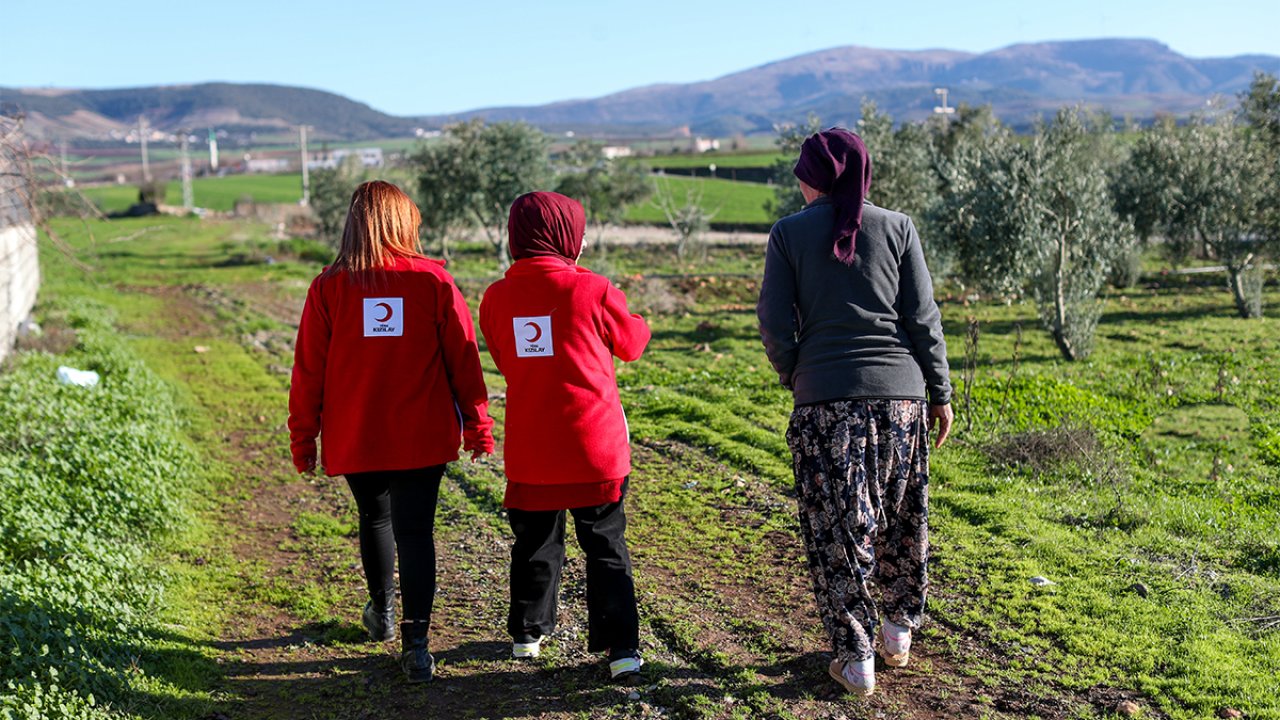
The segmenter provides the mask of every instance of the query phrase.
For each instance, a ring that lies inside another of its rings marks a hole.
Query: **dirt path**
[[[610,686],[601,658],[585,653],[582,558],[571,550],[562,590],[561,625],[536,663],[510,661],[505,627],[508,532],[495,499],[500,483],[497,459],[475,466],[455,464],[446,477],[437,514],[438,590],[431,645],[439,664],[437,681],[423,687],[405,684],[395,661],[398,644],[365,642],[357,616],[364,600],[349,494],[340,478],[299,479],[286,461],[285,389],[257,394],[254,406],[207,424],[202,442],[229,471],[215,521],[226,539],[210,565],[225,576],[225,596],[209,600],[228,609],[214,644],[225,676],[216,689],[220,701],[208,720],[263,718],[575,718],[742,717],[833,718],[1074,717],[1108,713],[1125,694],[1103,688],[1080,694],[1049,682],[1033,687],[1004,683],[973,670],[978,664],[1003,662],[998,647],[980,637],[934,624],[920,635],[910,668],[880,673],[880,691],[868,701],[844,698],[826,676],[827,650],[816,616],[800,543],[788,521],[791,500],[784,491],[740,474],[694,448],[668,441],[638,441],[632,495],[627,499],[649,683],[636,689]],[[194,310],[163,331],[192,343],[233,340],[238,357],[201,354],[189,370],[191,383],[212,364],[250,359],[266,382],[280,383],[280,366],[288,362],[278,330],[228,338],[213,317],[253,311],[290,323],[299,312],[297,294],[253,285],[224,290],[190,286],[165,290],[181,295]],[[731,487],[722,497],[697,495],[701,486]],[[759,530],[735,540],[737,526]],[[215,404],[195,394],[207,411]]]

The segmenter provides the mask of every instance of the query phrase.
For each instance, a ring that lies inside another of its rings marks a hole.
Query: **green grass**
[[[114,717],[146,705],[159,715],[196,713],[204,708],[214,670],[211,661],[195,644],[170,632],[165,622],[174,618],[161,612],[170,578],[166,556],[198,538],[191,509],[197,493],[205,489],[174,395],[121,338],[108,307],[84,297],[63,296],[42,306],[45,323],[75,334],[76,344],[58,356],[39,351],[20,353],[0,378],[0,414],[7,418],[0,432],[0,594],[5,662],[0,667],[0,712],[3,716],[63,718]],[[97,371],[102,380],[92,389],[59,384],[54,375],[61,364]]]
[[[653,178],[655,183],[671,187],[676,202],[683,205],[689,192],[701,193],[700,201],[703,207],[716,213],[712,223],[768,225],[773,219],[764,212],[764,202],[773,197],[772,188],[765,185],[716,179],[697,179],[674,176]],[[193,181],[193,197],[195,206],[217,211],[230,211],[238,200],[246,196],[263,203],[295,203],[301,196],[301,177],[297,174],[278,175],[236,175],[212,178],[200,178]],[[80,189],[84,196],[106,213],[123,211],[137,201],[137,188],[133,185],[98,185]],[[665,219],[657,207],[647,202],[628,209],[627,222],[665,223]],[[177,206],[182,204],[181,182],[169,180],[166,184],[165,204]]]
[[[241,197],[249,197],[258,202],[269,203],[296,203],[301,197],[301,174],[284,174],[280,175],[231,175],[223,177],[199,178],[192,181],[195,206],[218,211],[229,211]],[[81,192],[105,212],[116,212],[124,210],[137,201],[137,188],[133,185],[101,185],[82,188]],[[175,180],[166,182],[165,204],[177,206],[182,205],[182,187],[180,181]]]
[[[657,189],[667,188],[678,207],[690,202],[696,202],[709,212],[714,213],[712,223],[725,224],[749,224],[766,226],[775,220],[765,212],[764,203],[773,197],[773,188],[767,185],[716,179],[691,178],[678,176],[661,176],[652,178]],[[666,224],[666,219],[661,211],[651,200],[629,208],[625,217],[627,222]]]
[[[1280,631],[1259,619],[1280,616],[1280,354],[1273,320],[1238,320],[1219,279],[1150,276],[1138,289],[1111,292],[1090,360],[1065,363],[1028,304],[959,300],[941,293],[957,395],[955,440],[934,456],[931,483],[934,556],[929,624],[921,640],[941,646],[960,635],[987,642],[1000,662],[975,659],[958,667],[996,689],[1012,686],[1050,695],[1102,686],[1140,691],[1171,718],[1199,718],[1233,706],[1252,718],[1280,718]],[[762,258],[758,248],[712,248],[704,262],[678,263],[666,249],[612,248],[606,258],[584,257],[585,265],[610,272],[651,322],[655,336],[642,361],[619,367],[618,377],[637,450],[632,538],[644,597],[647,629],[687,662],[716,678],[706,693],[653,695],[690,716],[716,716],[720,694],[730,692],[761,714],[776,711],[766,685],[707,637],[753,635],[752,617],[727,619],[726,587],[780,593],[772,549],[795,538],[789,456],[782,438],[791,403],[762,354],[753,310]],[[284,420],[281,399],[288,378],[263,370],[285,356],[255,356],[235,339],[246,332],[289,330],[260,313],[257,301],[300,296],[319,265],[301,262],[226,261],[265,240],[261,227],[167,218],[92,224],[92,242],[71,221],[59,226],[94,272],[88,275],[45,253],[46,291],[111,305],[129,345],[159,376],[180,384],[197,448],[212,461],[211,481],[231,483],[220,463],[215,423],[262,430],[263,482],[283,482],[288,469],[281,440],[268,431]],[[444,491],[440,526],[505,528],[498,514],[503,480],[496,462],[450,470],[459,491]],[[1100,449],[1073,453],[1036,471],[993,463],[994,449],[1065,428],[1087,428],[1100,439]],[[156,335],[173,309],[164,287],[211,287],[222,327],[215,337]],[[275,580],[248,589],[255,597],[321,623],[332,621],[333,593],[311,584],[292,592]],[[292,525],[299,542],[320,549],[350,533],[351,517],[311,509]],[[495,272],[488,250],[463,247],[452,265],[472,303]],[[971,315],[978,323],[977,368],[970,387],[961,382],[965,325]],[[244,586],[214,571],[202,590],[233,609]],[[495,391],[503,386],[486,356],[486,379]],[[205,608],[195,624],[216,625],[218,612]],[[1280,307],[1280,289],[1267,290],[1267,308]],[[232,290],[251,287],[257,300],[239,300]],[[1028,581],[1039,574],[1056,584],[1039,588]],[[761,657],[779,652],[759,642]],[[785,596],[761,598],[780,606]]]
[[[219,675],[212,644],[224,622],[249,600],[226,531],[209,527],[222,502],[236,502],[233,491],[222,501],[213,489],[247,481],[230,464],[221,432],[231,427],[271,449],[275,457],[256,472],[256,482],[278,482],[287,467],[273,430],[284,418],[276,402],[288,379],[266,371],[264,360],[225,336],[274,326],[228,296],[212,295],[225,327],[200,330],[183,311],[183,292],[168,293],[170,283],[190,287],[235,286],[273,275],[272,285],[304,284],[315,271],[311,263],[241,264],[227,262],[239,248],[265,244],[267,229],[243,224],[207,224],[178,218],[149,218],[108,222],[57,221],[57,228],[73,245],[79,268],[46,244],[41,253],[43,284],[37,313],[48,334],[72,325],[79,342],[66,356],[19,353],[17,370],[0,376],[0,384],[26,383],[29,370],[38,371],[37,386],[22,393],[23,403],[55,404],[79,389],[60,387],[51,379],[58,363],[100,370],[107,385],[118,376],[138,379],[138,390],[100,392],[106,419],[67,414],[41,431],[42,414],[13,410],[32,419],[27,429],[5,426],[5,432],[46,434],[39,452],[19,444],[16,458],[55,464],[35,471],[47,493],[25,475],[16,502],[3,490],[7,520],[19,525],[0,540],[0,556],[40,533],[53,538],[62,512],[48,512],[61,472],[69,468],[108,485],[92,512],[79,512],[92,531],[84,540],[102,536],[112,541],[105,552],[77,539],[78,563],[66,563],[60,577],[44,571],[33,593],[7,573],[2,580],[12,660],[0,665],[0,678],[8,680],[35,662],[42,670],[0,693],[0,715],[10,709],[49,718],[90,717],[203,717],[216,705],[212,687]],[[299,536],[331,543],[351,522],[302,516]],[[321,618],[328,595],[320,588],[296,584],[297,596],[288,603],[311,618]],[[43,656],[36,633],[22,638],[17,631],[28,617],[44,618],[58,639]],[[76,505],[92,486],[76,479],[73,491],[61,490],[61,502]],[[155,428],[132,423],[116,429],[119,416],[164,417]],[[164,444],[175,442],[186,459],[181,466]],[[38,506],[44,519],[34,524],[25,508]],[[128,526],[121,540],[110,536],[117,522]],[[89,434],[91,453],[77,449],[82,434]],[[89,331],[80,329],[82,308],[89,308]],[[68,604],[79,609],[65,619],[60,608]],[[98,315],[114,322],[105,331]],[[127,565],[112,559],[123,552]]]
[[[1255,619],[1280,616],[1280,499],[1277,466],[1270,463],[1280,363],[1272,322],[1235,319],[1225,289],[1186,285],[1130,292],[1112,298],[1089,362],[1062,362],[1028,305],[943,305],[956,380],[960,375],[964,314],[980,321],[979,362],[969,407],[958,393],[959,429],[955,441],[934,458],[935,596],[932,613],[957,629],[980,629],[1010,651],[1009,664],[994,671],[1005,681],[1132,687],[1151,694],[1172,717],[1206,717],[1225,705],[1240,708],[1250,717],[1280,718],[1280,632]],[[752,309],[709,311],[706,297],[687,315],[655,318],[655,340],[645,360],[619,373],[634,436],[677,440],[704,449],[732,467],[784,487],[791,480],[781,436],[790,402],[761,357]],[[1083,456],[1036,475],[990,465],[983,448],[1011,433],[1052,429],[1063,425],[1095,427],[1105,443],[1101,457]],[[1017,377],[1012,377],[1016,322],[1024,328]],[[1041,590],[1027,581],[1036,574],[1057,584]],[[1149,591],[1145,598],[1130,588],[1140,581]],[[744,285],[742,305],[754,296]]]
[[[703,154],[659,155],[642,158],[642,162],[653,168],[707,168],[714,163],[718,168],[770,167],[783,155],[774,152],[723,153],[712,152]]]

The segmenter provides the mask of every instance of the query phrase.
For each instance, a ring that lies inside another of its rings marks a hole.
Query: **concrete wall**
[[[0,153],[0,361],[13,349],[19,324],[28,318],[35,303],[40,278],[35,230],[25,200],[26,193],[19,190],[18,179],[14,174],[6,174],[8,164],[5,157]]]

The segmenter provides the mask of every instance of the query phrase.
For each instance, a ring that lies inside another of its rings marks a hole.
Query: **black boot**
[[[395,639],[394,588],[380,591],[370,590],[370,599],[366,604],[362,613],[362,621],[372,640],[377,641],[387,641]]]
[[[402,647],[400,662],[409,682],[413,683],[430,681],[433,677],[435,666],[434,658],[427,649],[429,622],[425,621],[408,621],[401,623]]]
[[[396,626],[393,596],[388,594],[384,596],[384,601],[381,605],[373,600],[367,602],[362,613],[362,621],[372,640],[377,641],[387,641],[394,640],[396,636]]]

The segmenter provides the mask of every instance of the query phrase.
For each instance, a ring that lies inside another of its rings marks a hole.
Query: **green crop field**
[[[957,393],[954,440],[932,457],[932,598],[908,668],[880,672],[881,688],[867,701],[833,695],[796,523],[785,431],[791,401],[763,358],[754,318],[761,248],[712,248],[704,261],[680,262],[665,248],[614,247],[602,263],[652,325],[655,337],[643,358],[618,370],[636,458],[627,503],[649,681],[632,695],[601,682],[599,657],[584,652],[581,555],[571,549],[558,630],[534,664],[505,659],[507,529],[500,457],[451,465],[436,516],[440,590],[431,634],[439,675],[425,690],[400,682],[391,647],[366,642],[358,627],[364,587],[357,568],[354,509],[340,478],[298,479],[288,462],[285,418],[294,325],[310,278],[320,269],[305,243],[270,240],[268,228],[236,222],[147,218],[56,224],[74,257],[46,245],[42,254],[44,285],[37,313],[46,334],[18,354],[0,377],[0,409],[19,421],[0,430],[0,554],[7,662],[0,664],[0,709],[17,717],[268,717],[815,718],[856,717],[1112,718],[1120,700],[1132,700],[1146,717],[1203,718],[1238,709],[1247,718],[1280,720],[1280,337],[1270,320],[1238,320],[1220,277],[1148,274],[1137,288],[1110,292],[1090,360],[1063,362],[1029,305],[972,298],[943,284],[940,295]],[[488,248],[463,245],[450,266],[472,306],[497,272]],[[99,370],[104,387],[81,391],[51,379],[59,363]],[[504,382],[483,356],[500,435]],[[1267,308],[1280,308],[1280,287],[1266,287]]]
[[[231,175],[222,177],[200,178],[193,180],[192,185],[194,203],[198,207],[221,211],[231,210],[235,202],[243,197],[249,197],[259,202],[272,203],[283,203],[296,202],[301,198],[301,174],[284,174],[280,175]],[[105,212],[118,212],[126,209],[137,200],[138,189],[132,185],[102,185],[83,188],[81,192]],[[182,204],[182,187],[180,181],[170,181],[165,184],[165,204],[178,206]]]
[[[667,189],[678,207],[692,201],[696,202],[709,212],[714,213],[712,223],[770,225],[776,218],[769,217],[764,208],[764,203],[775,196],[771,186],[756,183],[734,182],[729,180],[675,176],[654,176],[653,181],[657,189]],[[661,210],[651,201],[646,201],[629,208],[625,217],[627,222],[665,224],[666,220]]]
[[[668,155],[660,155],[642,158],[639,160],[653,168],[706,168],[713,164],[720,168],[769,167],[784,156],[775,152],[755,152],[727,154],[715,153]]]
[[[768,225],[773,220],[764,212],[764,202],[773,196],[771,187],[759,184],[735,182],[717,179],[700,179],[672,176],[654,178],[653,182],[669,186],[676,201],[682,205],[686,200],[699,198],[704,208],[716,212],[713,223]],[[276,203],[296,202],[301,196],[301,177],[297,174],[277,175],[234,175],[210,178],[200,178],[193,181],[193,197],[196,206],[217,211],[229,211],[241,197],[249,197],[259,202]],[[132,185],[101,185],[82,188],[81,192],[106,213],[123,211],[137,200],[137,188]],[[646,201],[629,209],[625,219],[629,222],[648,223],[666,223],[657,207]],[[172,181],[165,184],[166,205],[182,205],[181,182]]]

